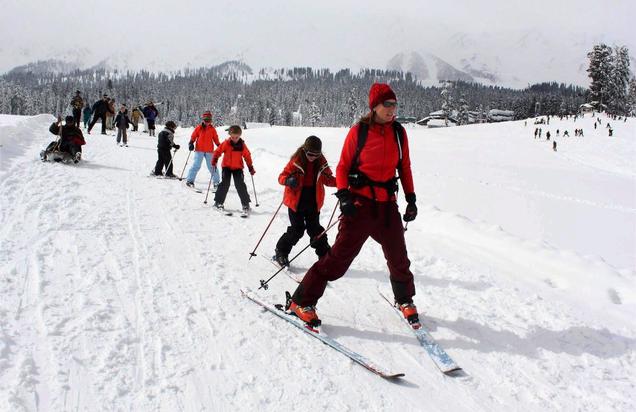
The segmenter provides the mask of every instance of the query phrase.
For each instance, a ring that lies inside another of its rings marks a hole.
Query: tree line
[[[423,87],[410,73],[388,70],[366,69],[356,72],[346,69],[333,72],[328,69],[314,69],[307,67],[254,72],[242,62],[227,62],[215,67],[183,70],[171,73],[129,72],[99,70],[78,70],[62,73],[22,70],[14,70],[0,77],[0,113],[31,115],[42,113],[64,114],[70,111],[69,103],[76,90],[80,90],[85,100],[91,104],[105,93],[114,98],[117,105],[124,103],[130,108],[152,100],[158,107],[161,121],[173,120],[184,126],[192,126],[200,121],[200,114],[207,109],[213,111],[215,124],[241,124],[245,122],[265,122],[274,125],[334,126],[348,126],[367,111],[368,89],[373,82],[386,82],[391,84],[399,99],[399,116],[422,118],[437,110],[475,111],[486,112],[490,109],[513,110],[517,119],[541,115],[556,115],[573,113],[592,96],[592,91],[576,86],[553,82],[536,84],[521,90],[460,81],[446,82],[438,87]],[[607,93],[603,85],[599,92]]]

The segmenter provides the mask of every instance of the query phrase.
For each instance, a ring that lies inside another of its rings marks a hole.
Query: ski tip
[[[461,367],[456,366],[456,367],[447,370],[443,370],[443,372],[446,376],[453,377],[460,377],[467,376],[467,375]]]
[[[383,378],[389,380],[397,380],[402,378],[406,376],[405,375],[404,373],[395,373],[391,374],[385,374],[379,375]]]

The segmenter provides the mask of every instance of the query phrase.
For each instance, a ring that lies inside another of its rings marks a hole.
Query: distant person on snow
[[[69,104],[72,106],[72,111],[75,122],[76,127],[80,128],[82,111],[84,104],[84,102],[81,96],[81,91],[77,90],[75,95]]]
[[[191,136],[189,143],[189,150],[194,152],[194,160],[186,179],[186,185],[193,188],[196,176],[201,166],[203,159],[212,177],[215,193],[219,185],[220,179],[218,169],[212,165],[212,161],[213,153],[216,147],[220,146],[220,142],[215,128],[212,122],[212,112],[206,111],[201,115],[202,123],[195,128]]]
[[[162,176],[164,167],[166,168],[165,178],[176,178],[177,176],[173,174],[173,168],[171,152],[172,147],[176,150],[180,149],[180,145],[174,143],[174,134],[177,127],[176,123],[172,121],[166,122],[164,130],[161,131],[158,136],[158,142],[157,146],[158,158],[154,169],[151,175],[158,176]]]
[[[249,213],[251,200],[244,181],[244,176],[243,169],[245,160],[250,174],[254,176],[255,172],[250,152],[241,136],[242,130],[240,126],[234,125],[228,129],[230,137],[223,141],[213,154],[212,164],[215,168],[220,157],[223,156],[221,182],[215,194],[214,201],[214,207],[220,210],[224,210],[224,204],[231,180],[233,177],[235,187],[238,193],[242,206],[243,214]]]
[[[287,304],[288,309],[309,325],[320,325],[320,320],[316,313],[315,306],[324,292],[328,282],[337,280],[344,275],[366,241],[370,237],[381,244],[387,263],[390,280],[396,305],[414,329],[419,328],[419,316],[412,299],[415,294],[415,287],[406,248],[404,233],[397,202],[398,181],[401,181],[407,205],[403,220],[409,222],[416,218],[417,210],[406,130],[395,119],[398,99],[389,85],[376,83],[371,86],[369,94],[369,113],[351,128],[345,139],[339,163],[336,172],[337,194],[342,214],[335,243],[327,254],[311,266]]]
[[[127,147],[127,130],[131,122],[127,114],[127,109],[125,104],[122,104],[120,108],[119,112],[115,118],[114,123],[117,129],[117,135],[116,142],[119,146],[123,139],[122,145]]]
[[[296,150],[278,178],[279,183],[285,186],[283,203],[287,206],[290,223],[286,231],[279,239],[276,245],[274,260],[281,266],[289,266],[288,256],[292,249],[303,236],[306,230],[312,242],[316,242],[312,246],[319,258],[327,254],[330,248],[326,234],[316,240],[317,236],[325,230],[319,223],[320,211],[324,203],[325,191],[324,186],[336,187],[336,181],[326,159],[322,153],[322,142],[317,136],[309,136],[301,147]]]
[[[159,113],[152,101],[148,101],[145,106],[143,110],[143,114],[148,124],[149,135],[154,137],[155,133],[155,123],[157,116],[158,118]]]
[[[132,108],[131,118],[133,127],[132,131],[138,131],[138,124],[140,119],[143,119],[143,115],[142,110],[139,106]]]
[[[567,130],[565,132],[564,130],[563,137],[569,137],[569,133]]]
[[[115,103],[115,99],[108,99],[108,102],[109,110],[106,114],[106,126],[108,130],[113,130],[115,126],[114,123],[114,118],[116,109]]]
[[[553,141],[553,146],[552,144],[553,148],[553,152],[554,150],[556,153],[557,149],[557,142],[555,141]]]
[[[91,115],[92,115],[92,111],[89,104],[87,102],[83,110],[83,118],[84,128],[87,128],[90,121]]]
[[[89,125],[87,133],[89,134],[97,121],[101,119],[102,129],[101,134],[106,135],[106,113],[112,113],[109,104],[108,99],[108,95],[104,94],[102,99],[95,102],[92,107],[93,115],[93,119]]]
[[[75,124],[75,117],[70,115],[65,117],[65,125],[61,126],[61,120],[51,124],[49,130],[52,134],[60,136],[57,140],[50,143],[45,150],[40,154],[43,161],[47,160],[47,156],[55,152],[64,152],[69,153],[74,162],[77,163],[81,160],[81,155],[82,151],[81,146],[86,143],[81,130]]]
[[[550,141],[550,137],[551,137],[550,131],[547,131],[546,136],[546,140],[549,141]]]

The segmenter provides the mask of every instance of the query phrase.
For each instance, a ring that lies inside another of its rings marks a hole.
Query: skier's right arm
[[[59,134],[59,127],[58,123],[53,122],[49,129],[50,133],[54,134],[55,135]]]

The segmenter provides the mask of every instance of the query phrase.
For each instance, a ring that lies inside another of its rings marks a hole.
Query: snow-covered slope
[[[609,138],[605,127],[594,131],[591,118],[552,122],[542,132],[584,127],[585,138],[558,138],[558,152],[553,152],[550,143],[533,139],[534,125],[517,122],[438,129],[409,129],[419,214],[405,233],[418,293],[415,299],[427,327],[466,372],[464,378],[442,376],[376,291],[389,285],[382,249],[369,240],[345,277],[330,286],[318,306],[327,334],[407,377],[396,383],[384,381],[335,352],[267,314],[240,296],[239,288],[256,286],[274,270],[262,257],[247,258],[283,197],[276,178],[291,153],[310,133],[322,137],[327,157],[335,166],[346,129],[277,127],[244,131],[255,162],[259,206],[248,220],[220,215],[203,203],[204,196],[185,189],[181,182],[146,177],[156,159],[156,139],[141,133],[131,133],[129,148],[116,147],[114,136],[88,135],[81,165],[43,164],[37,154],[52,137],[47,130],[53,116],[43,115],[32,118],[0,115],[0,410],[280,410],[286,408],[313,410],[503,411],[516,410],[632,411],[635,407],[636,327],[633,321],[636,299],[636,120],[612,122],[615,137]],[[267,257],[288,223],[283,209],[256,253]],[[280,274],[263,297],[281,301],[284,290],[293,290],[294,282]],[[308,251],[292,264],[301,274],[316,258]],[[175,156],[176,173],[181,173],[187,154],[184,149]],[[322,213],[325,224],[336,202],[329,195]],[[232,187],[225,207],[239,208],[239,200]],[[184,146],[192,130],[178,129],[176,140]],[[196,185],[205,189],[209,174],[202,168]]]

